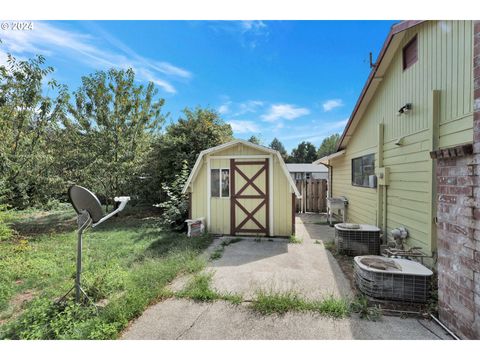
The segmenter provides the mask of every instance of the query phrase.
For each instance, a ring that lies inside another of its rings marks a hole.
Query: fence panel
[[[298,190],[302,196],[302,199],[296,199],[296,212],[326,212],[327,181],[328,180],[322,179],[308,179],[304,180],[294,180]]]

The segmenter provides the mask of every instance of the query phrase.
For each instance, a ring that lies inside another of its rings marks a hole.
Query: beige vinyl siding
[[[217,234],[230,234],[230,197],[227,198],[223,197],[211,197],[211,214],[210,218],[211,222],[210,229],[211,232]],[[213,169],[230,169],[230,159],[211,159],[210,168]]]
[[[199,218],[204,217],[207,222],[207,173],[206,175],[207,165],[205,160],[204,160],[192,185],[192,218]]]
[[[471,142],[473,137],[473,99],[472,64],[473,30],[471,21],[428,21],[406,31],[396,52],[382,80],[345,149],[345,155],[332,161],[333,169],[333,196],[345,195],[349,200],[348,221],[373,224],[377,223],[377,211],[383,210],[381,204],[377,204],[377,190],[351,186],[351,159],[369,153],[376,153],[376,167],[378,167],[378,124],[384,124],[383,141],[383,166],[390,168],[390,183],[387,187],[387,231],[399,226],[405,226],[409,231],[408,245],[420,246],[428,253],[435,249],[435,235],[429,230],[432,226],[431,209],[435,196],[433,185],[434,171],[429,154],[432,144],[437,142],[440,148]],[[418,61],[404,71],[402,65],[402,49],[416,33],[418,37]],[[433,90],[439,90],[438,127],[438,139],[434,141],[433,134],[432,106],[429,100]],[[397,116],[397,110],[407,103],[412,103],[414,109],[405,115]],[[400,146],[394,144],[399,138],[403,138]]]
[[[274,232],[277,236],[290,236],[292,233],[292,191],[288,181],[281,168],[281,164],[279,163],[278,158],[274,157],[273,172],[273,193],[274,197],[273,202],[273,214],[274,222],[273,226]]]
[[[368,224],[375,224],[377,215],[376,196],[376,190],[352,185],[352,159],[365,155],[371,154],[375,154],[375,165],[378,161],[376,151],[376,132],[375,123],[371,122],[365,122],[358,125],[355,135],[350,141],[345,154],[339,158],[332,161],[333,171],[332,188],[333,196],[346,196],[349,202],[347,213],[348,222]]]

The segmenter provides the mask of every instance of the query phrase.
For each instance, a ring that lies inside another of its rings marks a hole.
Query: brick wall
[[[463,338],[474,339],[480,339],[480,21],[476,21],[474,29],[474,69],[473,73],[474,81],[474,135],[472,151],[459,151],[455,149],[444,150],[437,156],[437,213],[438,223],[437,227],[439,306],[440,319],[444,322],[458,335]]]

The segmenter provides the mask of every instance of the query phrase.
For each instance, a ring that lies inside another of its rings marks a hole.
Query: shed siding
[[[237,144],[227,149],[210,154],[206,156],[191,187],[192,193],[192,215],[194,218],[203,217],[207,220],[207,202],[209,194],[207,198],[207,158],[211,157],[210,164],[211,168],[230,168],[230,160],[214,158],[220,156],[237,156],[260,155],[270,159],[270,154],[259,149],[255,149],[241,144]],[[272,183],[273,188],[270,191],[273,197],[273,208],[269,208],[273,215],[273,236],[290,236],[292,233],[292,190],[288,181],[287,175],[282,171],[282,165],[276,156],[273,156]],[[217,234],[230,234],[230,211],[231,207],[230,198],[212,198],[210,207],[211,215],[211,224],[207,224],[208,231]],[[242,166],[242,171],[249,177],[258,171],[259,165],[252,165],[250,166]],[[256,204],[255,200],[245,200],[244,203],[247,210],[252,210]],[[262,223],[265,218],[265,214],[259,212],[256,216]],[[240,221],[246,216],[240,210],[236,215]],[[237,188],[242,185],[245,181],[237,176]],[[246,195],[256,193],[248,188],[245,192]],[[249,158],[238,158],[238,161],[247,161]],[[255,227],[250,220],[246,225]],[[264,189],[267,184],[260,184],[260,188]]]
[[[292,196],[291,198],[292,190],[288,181],[281,168],[281,164],[279,163],[278,158],[274,157],[273,166],[273,193],[274,197],[273,202],[273,210],[274,224],[273,223],[274,234],[281,236],[290,236],[292,233]]]
[[[207,222],[207,186],[206,161],[203,161],[195,180],[192,184],[192,217],[197,218],[204,217]]]
[[[377,190],[351,186],[351,159],[375,152],[375,165],[378,169],[378,124],[384,124],[383,149],[383,166],[390,167],[390,183],[387,189],[387,230],[404,225],[409,231],[409,246],[420,246],[428,253],[435,249],[435,242],[430,231],[433,220],[430,216],[432,203],[435,194],[432,189],[433,168],[429,153],[432,142],[432,120],[429,114],[432,110],[428,100],[432,90],[440,90],[438,118],[438,144],[441,148],[472,141],[473,107],[472,60],[473,29],[471,21],[433,21],[423,23],[406,31],[400,46],[346,148],[345,155],[333,160],[333,196],[345,195],[349,200],[348,221],[373,224],[377,224],[377,212],[382,207],[377,202]],[[418,61],[404,71],[402,64],[402,49],[417,33],[418,38]],[[399,117],[396,113],[406,103],[413,103],[413,111]],[[396,140],[403,137],[402,146],[395,145]]]
[[[222,198],[212,197],[211,200],[211,215],[210,219],[211,223],[210,230],[212,233],[219,234],[230,234],[230,198]],[[211,159],[211,163],[210,165],[211,169],[230,169],[230,163],[228,159]]]

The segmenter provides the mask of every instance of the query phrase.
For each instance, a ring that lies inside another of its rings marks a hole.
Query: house
[[[478,231],[480,225],[477,207],[479,193],[476,167],[480,143],[471,145],[480,139],[480,127],[473,122],[480,122],[480,23],[471,21],[405,21],[393,26],[388,36],[337,145],[337,152],[315,162],[329,166],[331,181],[331,196],[344,196],[348,199],[347,222],[374,224],[382,228],[389,240],[391,229],[404,226],[408,231],[407,246],[418,246],[429,257],[427,264],[432,267],[437,266],[438,276],[440,317],[459,334],[467,338],[480,338],[480,238]]]
[[[298,180],[321,179],[327,179],[328,175],[328,169],[325,165],[321,164],[299,163],[287,163],[286,165],[289,172],[294,180]]]
[[[237,140],[202,151],[199,155],[186,183],[183,189],[183,194],[188,193],[190,200],[190,218],[204,218],[207,231],[216,234],[265,236],[279,236],[286,237],[294,234],[295,214],[293,203],[300,195],[291,177],[279,152],[266,147],[241,140]]]

